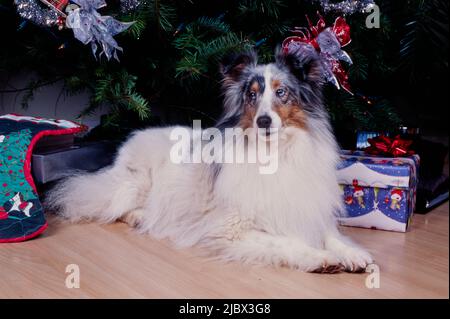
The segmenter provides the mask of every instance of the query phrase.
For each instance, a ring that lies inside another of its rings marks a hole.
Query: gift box
[[[404,157],[384,157],[376,155],[369,155],[362,151],[342,151],[337,173],[338,181],[343,192],[343,199],[346,210],[346,215],[340,218],[340,223],[343,225],[403,232],[407,230],[415,205],[418,180],[417,176],[420,160],[419,155],[412,155]]]

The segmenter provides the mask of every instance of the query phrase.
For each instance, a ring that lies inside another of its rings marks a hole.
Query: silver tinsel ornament
[[[58,22],[59,13],[55,10],[44,6],[43,4],[36,0],[35,1],[31,0],[15,0],[14,3],[16,4],[18,13],[21,17],[41,26],[52,26],[57,24]]]
[[[374,0],[346,0],[338,2],[333,2],[329,0],[314,0],[315,2],[319,2],[321,6],[325,13],[334,12],[340,14],[349,15],[358,12],[364,12],[370,8],[375,4]]]
[[[34,0],[15,0],[14,3],[16,4],[18,13],[21,17],[34,23],[38,25],[47,27],[52,26],[58,24],[58,17],[65,16],[63,13],[42,4],[46,1]],[[145,3],[145,0],[120,0],[120,11],[124,13],[130,12],[136,9],[143,3]],[[95,2],[95,0],[91,0],[91,2]]]
[[[77,6],[68,10],[66,22],[66,26],[74,31],[74,37],[84,44],[90,44],[94,56],[97,56],[97,52],[99,49],[101,55],[105,55],[108,60],[112,58],[118,59],[117,51],[122,51],[122,48],[118,44],[114,38],[114,36],[128,29],[134,22],[123,23],[110,16],[102,16],[97,10],[106,6],[105,0],[72,0]]]
[[[103,16],[97,11],[107,5],[105,0],[71,0],[70,3],[66,0],[15,0],[18,14],[23,18],[28,20],[38,25],[46,27],[57,25],[61,28],[66,27],[72,29],[74,33],[74,37],[84,44],[90,44],[93,54],[97,57],[98,51],[108,59],[114,58],[118,60],[117,51],[123,51],[114,38],[115,35],[128,29],[134,22],[123,23],[109,16]],[[121,0],[121,12],[129,12],[137,8],[144,0]]]
[[[142,2],[145,2],[145,0],[121,0],[120,7],[121,12],[125,12],[124,13],[132,11],[138,8]]]

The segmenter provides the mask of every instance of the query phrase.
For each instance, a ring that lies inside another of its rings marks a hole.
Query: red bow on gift
[[[317,13],[319,17],[318,23],[314,26],[307,15],[306,18],[308,22],[309,28],[302,27],[293,29],[294,36],[289,37],[284,40],[282,44],[283,52],[287,53],[292,50],[303,45],[311,45],[319,54],[327,81],[333,83],[338,89],[342,87],[351,94],[347,71],[343,67],[340,61],[345,61],[352,65],[352,60],[346,52],[342,48],[351,42],[350,33],[350,27],[343,17],[338,17],[331,27],[326,28],[326,23],[321,15]]]
[[[398,134],[394,139],[384,135],[381,135],[374,138],[368,139],[370,146],[364,149],[365,152],[371,154],[375,155],[379,155],[379,154],[397,157],[400,156],[405,156],[414,154],[414,151],[409,149],[413,141],[402,139]]]

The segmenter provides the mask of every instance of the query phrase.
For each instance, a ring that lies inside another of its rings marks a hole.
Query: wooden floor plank
[[[449,207],[447,202],[425,215],[414,215],[410,230],[406,233],[399,233],[346,227],[342,228],[343,232],[369,249],[380,269],[380,288],[368,289],[365,284],[368,274],[341,274],[331,275],[309,274],[282,268],[244,266],[236,263],[225,264],[205,259],[197,249],[175,250],[167,241],[158,241],[146,236],[137,234],[122,223],[108,225],[86,224],[72,225],[62,224],[53,218],[49,217],[50,227],[40,238],[28,242],[0,245],[0,298],[301,298],[449,298]],[[80,268],[80,289],[68,289],[65,285],[66,276],[65,269],[68,264],[77,264]]]

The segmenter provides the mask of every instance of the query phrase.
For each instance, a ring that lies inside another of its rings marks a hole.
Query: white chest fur
[[[272,174],[261,174],[258,164],[223,164],[221,172],[216,182],[214,191],[216,200],[232,214],[238,214],[241,218],[252,220],[256,226],[272,233],[293,234],[304,237],[306,240],[315,234],[309,234],[309,229],[318,229],[334,221],[334,213],[339,207],[339,188],[336,181],[334,165],[334,151],[317,151],[311,140],[306,138],[279,150],[277,170]]]

